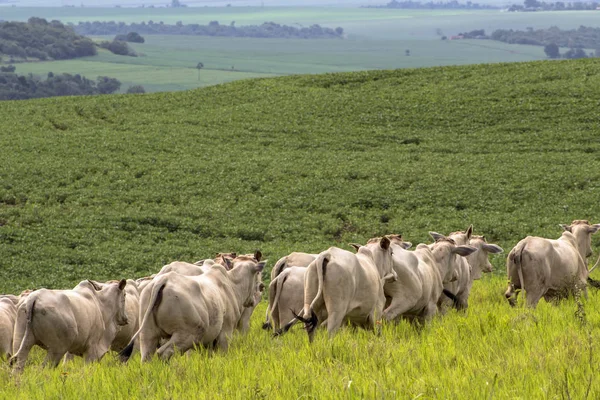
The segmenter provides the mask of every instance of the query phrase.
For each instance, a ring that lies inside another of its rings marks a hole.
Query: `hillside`
[[[427,231],[449,232],[474,223],[476,232],[508,249],[527,234],[559,236],[559,224],[578,218],[599,222],[600,208],[597,197],[600,174],[597,108],[600,97],[600,63],[594,59],[574,62],[546,62],[301,76],[243,81],[188,92],[42,100],[0,103],[0,113],[5,117],[0,137],[4,158],[1,169],[0,204],[0,291],[12,292],[36,286],[69,287],[85,276],[98,279],[149,274],[171,259],[195,260],[223,250],[251,251],[259,246],[272,263],[292,250],[315,251],[391,232],[401,233],[414,243],[428,241]],[[502,270],[504,255],[494,258],[495,267]]]
[[[600,178],[597,108],[600,100],[600,61],[584,60],[302,76],[242,81],[188,92],[45,99],[0,103],[0,113],[5,117],[0,132],[0,293],[35,287],[71,287],[84,278],[104,279],[148,275],[170,260],[197,260],[223,250],[247,252],[259,247],[272,265],[281,256],[295,250],[312,252],[390,232],[401,233],[414,243],[429,241],[428,230],[446,233],[475,224],[475,232],[504,247],[505,253],[491,258],[497,272],[474,283],[468,312],[451,312],[419,330],[406,323],[381,325],[381,334],[345,328],[331,341],[321,329],[311,346],[300,327],[277,339],[260,329],[266,303],[258,306],[248,335],[234,335],[228,354],[210,354],[201,350],[165,363],[157,359],[141,366],[139,353],[126,365],[119,364],[115,354],[107,354],[100,363],[85,365],[80,357],[53,370],[41,368],[44,351],[35,348],[23,375],[15,379],[6,362],[0,369],[0,397],[15,399],[48,398],[204,398],[477,398],[598,398],[600,384],[596,374],[600,295],[591,289],[588,299],[573,299],[554,305],[543,302],[534,310],[509,307],[502,295],[507,284],[503,269],[506,254],[519,239],[529,234],[557,237],[560,223],[586,218],[599,223],[598,183]],[[592,247],[597,253],[600,235],[593,236]]]

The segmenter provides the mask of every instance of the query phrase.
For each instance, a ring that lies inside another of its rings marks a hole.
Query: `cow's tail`
[[[318,319],[314,311],[316,304],[323,301],[324,280],[328,263],[330,259],[330,255],[328,251],[327,253],[319,255],[319,257],[315,260],[315,264],[318,281],[318,290],[307,311],[310,316],[308,316],[306,312],[304,318],[301,319],[296,316],[299,320],[305,324],[305,328],[309,336],[309,340],[312,342],[318,323]]]
[[[278,260],[276,264],[273,267],[271,271],[271,282],[272,284],[284,269],[285,269],[287,261],[287,255]],[[269,287],[269,298],[270,300],[266,312],[265,323],[263,323],[262,328],[266,330],[272,328],[271,319],[271,311],[272,307],[271,298],[271,284]]]
[[[514,262],[517,269],[517,271],[519,278],[521,289],[524,292],[526,292],[523,276],[522,266],[523,260],[523,253],[525,249],[526,245],[526,243],[522,243],[515,253],[514,258]]]
[[[269,309],[271,321],[274,320],[273,315],[274,310],[277,311],[278,307],[279,300],[283,289],[283,286],[288,277],[288,273],[282,274],[278,276],[275,280],[271,282],[269,289]]]
[[[158,280],[152,289],[150,300],[148,307],[145,312],[144,316],[141,322],[138,331],[134,335],[127,346],[119,353],[120,360],[123,362],[127,362],[131,356],[133,352],[135,341],[139,335],[142,330],[147,324],[150,318],[153,318],[153,314],[162,301],[162,297],[163,291],[166,285],[166,279],[163,278]]]
[[[21,340],[20,346],[17,352],[10,358],[9,363],[10,366],[13,366],[17,359],[23,348],[23,344],[26,343],[26,339],[31,335],[33,335],[32,329],[32,324],[35,311],[35,306],[37,301],[37,297],[35,293],[31,295],[32,299],[26,303],[26,317],[27,315],[26,323],[26,327],[25,332]]]
[[[450,291],[446,289],[443,289],[443,294],[444,294],[449,298],[451,299],[453,303],[453,307],[457,308],[459,301],[457,297]]]

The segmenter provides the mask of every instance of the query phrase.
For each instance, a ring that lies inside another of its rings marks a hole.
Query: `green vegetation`
[[[79,57],[95,55],[96,50],[93,42],[89,39],[74,33],[71,29],[67,28],[59,21],[49,22],[42,18],[31,17],[27,23],[17,22],[0,22],[0,55],[4,54],[19,59],[26,59],[32,57],[39,60],[54,59],[69,59]]]
[[[69,74],[56,74],[49,72],[46,79],[41,79],[35,76],[29,75],[27,76],[15,74],[14,71],[15,67],[12,65],[8,67],[0,67],[0,100],[19,100],[59,96],[70,96],[85,95],[108,94],[119,91],[121,84],[118,80],[104,76],[99,76],[95,82],[77,74],[73,75]]]
[[[47,99],[0,103],[3,122],[0,138],[4,158],[0,168],[0,290],[7,293],[34,287],[72,287],[83,278],[103,279],[147,275],[171,260],[197,260],[228,249],[246,253],[259,247],[272,264],[281,256],[295,250],[312,252],[390,232],[401,233],[414,243],[429,242],[429,229],[446,233],[475,223],[475,231],[508,250],[526,234],[559,237],[559,224],[578,218],[599,222],[600,163],[596,111],[600,90],[600,61],[584,60],[325,74],[242,81],[188,92]],[[509,308],[502,296],[505,287],[504,254],[492,258],[497,274],[475,284],[467,314],[452,313],[419,331],[405,324],[383,327],[383,334],[346,330],[329,342],[321,331],[311,347],[301,329],[275,341],[259,329],[265,306],[257,310],[250,335],[235,337],[228,355],[178,357],[169,366],[157,361],[140,367],[138,358],[122,367],[111,354],[100,364],[83,366],[80,359],[56,370],[41,369],[41,350],[19,380],[10,377],[6,366],[0,369],[0,396],[10,398],[148,398],[317,397],[534,398],[584,398],[589,382],[591,399],[600,393],[596,371],[600,297],[595,291],[583,305],[588,317],[579,312],[574,299],[553,306],[543,303],[534,311]],[[596,251],[600,244],[598,234],[591,244]]]
[[[125,34],[132,30],[145,34],[174,35],[187,35],[233,37],[281,38],[324,39],[339,38],[343,37],[343,28],[339,27],[334,29],[314,24],[309,27],[297,27],[279,24],[272,22],[265,22],[260,25],[236,26],[234,21],[228,25],[221,24],[217,21],[212,21],[206,25],[192,24],[185,25],[180,21],[173,25],[155,22],[151,20],[138,23],[125,24],[112,21],[95,21],[80,22],[72,27],[76,32],[86,35],[104,35]]]
[[[531,29],[523,31],[503,30],[494,31],[491,36],[491,39],[509,43],[525,44],[543,46],[553,43],[561,47],[580,48],[600,48],[600,28],[581,26],[576,29],[566,30],[562,30],[555,26],[545,29],[539,29],[535,30]]]
[[[2,18],[14,20],[26,20],[33,15],[75,24],[94,21],[113,21],[128,24],[151,20],[174,26],[179,22],[184,26],[195,24],[207,25],[216,20],[222,26],[260,25],[267,21],[300,28],[318,24],[325,27],[344,27],[344,40],[334,39],[307,40],[291,39],[206,37],[171,35],[145,35],[146,43],[131,46],[139,57],[116,57],[99,50],[99,57],[88,57],[84,65],[79,59],[58,65],[46,63],[20,66],[18,70],[46,76],[47,72],[81,74],[93,79],[97,75],[113,76],[123,82],[124,88],[131,85],[143,85],[147,91],[182,90],[251,77],[377,69],[389,69],[499,62],[527,61],[545,59],[544,48],[478,40],[442,41],[443,36],[450,37],[462,32],[479,29],[489,32],[499,29],[546,29],[551,26],[559,26],[563,29],[574,29],[582,25],[593,26],[597,24],[598,12],[540,13],[502,13],[496,10],[391,10],[350,8],[248,7],[128,8],[101,8],[75,7],[35,8],[3,7]],[[199,81],[195,67],[200,61],[205,65]],[[95,38],[99,41],[112,40],[114,35]],[[109,74],[106,70],[119,71],[121,75]]]

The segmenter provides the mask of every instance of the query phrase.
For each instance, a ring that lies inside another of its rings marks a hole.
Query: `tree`
[[[539,6],[541,4],[536,0],[524,0],[524,6],[527,8],[535,8]]]
[[[201,62],[199,62],[196,67],[198,71],[198,82],[200,79],[200,71],[204,66],[205,65]]]
[[[547,56],[552,59],[560,58],[560,54],[558,45],[554,43],[550,43],[544,47],[544,51]]]
[[[97,88],[100,94],[109,94],[119,90],[121,85],[121,82],[114,78],[103,76],[99,76],[97,79]]]
[[[563,58],[572,59],[587,58],[587,55],[585,51],[581,48],[576,48],[574,49],[572,48],[563,54]]]

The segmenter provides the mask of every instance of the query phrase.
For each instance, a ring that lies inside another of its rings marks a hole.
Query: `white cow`
[[[473,283],[473,281],[481,279],[482,274],[492,272],[492,267],[488,257],[489,253],[500,253],[504,250],[499,246],[494,244],[488,244],[484,236],[472,236],[473,224],[465,231],[459,231],[451,233],[448,237],[456,242],[457,245],[469,245],[477,249],[475,252],[464,258],[461,258],[456,267],[456,274],[454,279],[444,285],[445,293],[453,295],[453,304],[456,309],[461,310],[468,308],[468,300]],[[447,303],[448,297],[442,296],[438,304],[442,309],[444,303]],[[438,233],[432,232],[432,236],[436,240],[445,236]]]
[[[244,307],[252,306],[258,282],[265,262],[257,262],[254,257],[240,256],[233,260],[233,268],[229,271],[219,264],[214,264],[208,272],[197,276],[186,276],[171,272],[159,276],[150,283],[141,296],[141,309],[145,311],[140,328],[126,348],[120,353],[122,361],[127,361],[131,355],[135,341],[139,336],[142,361],[148,361],[157,351],[161,358],[168,360],[176,350],[185,352],[197,344],[210,348],[218,348],[224,351],[228,349],[229,340],[241,317]],[[157,349],[161,339],[169,339],[163,344]]]
[[[575,220],[569,225],[561,225],[565,231],[557,240],[529,236],[519,242],[511,251],[507,259],[507,272],[509,283],[505,296],[511,306],[515,305],[518,294],[517,289],[523,289],[526,293],[527,306],[535,308],[542,297],[547,301],[562,298],[570,294],[580,291],[587,297],[586,281],[588,277],[587,258],[592,254],[591,245],[591,235],[597,232],[600,228],[600,224],[591,225],[587,220]]]
[[[120,325],[128,324],[125,309],[125,280],[100,286],[94,281],[83,281],[72,290],[52,290],[42,289],[34,291],[26,298],[26,310],[27,320],[25,332],[18,351],[11,359],[11,364],[15,364],[15,372],[22,371],[32,346],[38,345],[48,350],[46,362],[56,367],[66,352],[76,355],[83,356],[87,362],[98,360],[108,351]]]
[[[0,357],[9,357],[13,354],[12,349],[13,333],[17,312],[17,308],[14,299],[18,300],[17,296],[0,296]]]
[[[298,313],[302,310],[304,302],[304,284],[307,268],[303,266],[291,266],[282,271],[269,285],[269,296],[270,314],[273,327],[277,335],[284,333],[281,328],[286,325],[288,330],[293,324],[292,321],[296,320],[294,313]]]
[[[138,287],[134,280],[128,279],[125,289],[126,294],[125,301],[125,312],[127,317],[128,323],[119,327],[119,329],[111,345],[111,350],[119,352],[128,344],[135,333],[139,329],[140,297]],[[108,283],[115,283],[114,282],[106,282]]]
[[[305,268],[309,266],[309,264],[317,258],[318,254],[314,254],[298,252],[293,252],[279,259],[272,269],[271,272],[270,289],[271,285],[284,270],[289,267]],[[271,293],[271,288],[269,291],[269,302],[266,313],[266,319],[262,326],[263,329],[271,329],[272,325],[270,320],[272,312],[272,304],[274,297]],[[302,297],[304,296],[304,292],[302,290]],[[291,285],[287,286],[291,288]],[[314,278],[316,279],[316,274]]]
[[[317,281],[310,280],[305,277],[304,317],[300,319],[304,324],[311,342],[314,337],[314,333],[320,320],[326,322],[330,337],[334,335],[345,321],[364,328],[374,328],[376,321],[381,315],[385,302],[383,287],[384,283],[396,279],[396,275],[393,270],[392,253],[389,239],[384,237],[372,239],[365,246],[353,245],[357,250],[357,254],[338,248],[332,247],[318,255],[317,259],[308,267],[316,269]],[[316,292],[316,297],[311,295]]]
[[[400,316],[412,322],[424,323],[432,318],[438,311],[437,303],[444,289],[443,285],[449,282],[454,278],[457,265],[461,263],[460,259],[474,253],[476,249],[469,246],[457,246],[453,239],[443,238],[430,245],[419,244],[414,251],[405,250],[401,245],[401,239],[394,235],[390,235],[393,253],[393,267],[398,279],[385,285],[385,292],[390,301],[383,314],[384,320],[394,320]]]

